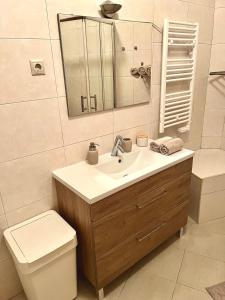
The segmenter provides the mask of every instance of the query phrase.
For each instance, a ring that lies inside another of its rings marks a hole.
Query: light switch
[[[30,60],[30,64],[31,72],[32,76],[45,75],[45,70],[44,61],[42,60]]]

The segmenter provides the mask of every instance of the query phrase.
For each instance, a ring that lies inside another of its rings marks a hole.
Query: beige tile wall
[[[202,143],[202,148],[221,148],[225,150],[225,133],[224,129],[225,115],[225,82],[224,77],[220,76],[210,76],[208,79],[207,94],[204,121]],[[225,70],[225,34],[223,33],[223,29],[225,25],[225,1],[221,0],[216,0],[215,2],[214,25],[212,47],[211,52],[210,71],[221,71]]]
[[[67,112],[56,17],[57,12],[98,16],[98,4],[102,1],[88,0],[20,0],[2,1],[2,11],[0,33],[0,182],[0,300],[6,300],[18,293],[21,288],[14,266],[4,244],[2,234],[5,228],[44,211],[56,207],[56,198],[54,186],[51,177],[52,170],[84,159],[89,142],[94,140],[101,145],[100,152],[109,151],[112,145],[114,136],[118,133],[130,136],[134,139],[137,132],[141,130],[148,132],[152,138],[157,137],[158,129],[161,53],[161,34],[154,32],[153,57],[152,100],[150,104],[85,116],[72,119],[68,119]],[[161,27],[165,17],[182,21],[199,21],[201,26],[199,59],[196,84],[193,120],[189,146],[196,148],[200,147],[206,85],[207,87],[208,62],[212,33],[214,6],[214,0],[124,0],[120,18],[127,19],[154,21]],[[29,59],[43,59],[45,63],[46,75],[31,77]],[[218,6],[224,5],[224,1],[218,1]]]

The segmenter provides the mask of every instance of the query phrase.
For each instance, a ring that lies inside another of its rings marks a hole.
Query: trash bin
[[[22,284],[25,292],[29,300],[73,300],[77,295],[76,255],[77,238],[75,230],[62,218],[55,212],[55,211],[50,210],[5,230],[4,235],[7,246],[12,256]]]

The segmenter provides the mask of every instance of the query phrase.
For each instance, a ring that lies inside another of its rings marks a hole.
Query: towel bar
[[[225,76],[225,71],[218,71],[214,72],[210,72],[210,75],[216,75]]]
[[[161,95],[160,118],[160,126],[159,130],[162,134],[166,128],[179,125],[185,125],[185,132],[189,130],[191,121],[194,84],[196,65],[199,26],[198,23],[191,23],[170,21],[165,19],[164,23],[163,46],[163,55],[161,79]]]

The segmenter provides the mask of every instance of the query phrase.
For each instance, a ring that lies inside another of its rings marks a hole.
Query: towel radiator
[[[160,119],[160,126],[159,130],[161,134],[166,130],[164,129],[174,126],[182,126],[177,130],[180,132],[185,132],[190,130],[192,110],[193,95],[197,53],[198,37],[199,26],[198,23],[189,23],[170,21],[165,19],[164,23],[163,40],[162,66],[161,81],[161,96]]]

